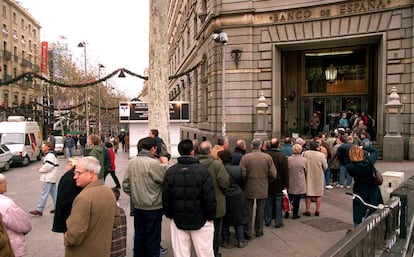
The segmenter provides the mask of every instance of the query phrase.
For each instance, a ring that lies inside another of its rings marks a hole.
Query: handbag
[[[290,201],[287,193],[286,190],[283,190],[282,206],[283,212],[290,212],[291,208],[290,205]]]
[[[383,177],[381,173],[374,167],[376,166],[372,166],[373,168],[372,167],[373,173],[373,181],[374,185],[377,185],[378,186],[383,184]]]

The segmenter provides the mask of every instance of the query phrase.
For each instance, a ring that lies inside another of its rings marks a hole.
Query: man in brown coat
[[[277,175],[277,172],[272,159],[271,156],[260,151],[260,147],[262,143],[261,139],[256,138],[252,140],[251,148],[252,146],[252,152],[243,156],[240,162],[240,166],[245,180],[245,185],[244,190],[247,201],[249,216],[249,222],[245,228],[245,239],[251,239],[252,237],[251,231],[252,227],[253,206],[255,199],[257,207],[254,228],[255,226],[255,236],[259,237],[263,236],[263,231],[264,209],[268,193],[269,179],[275,179]]]
[[[64,236],[65,253],[65,257],[75,257],[82,256],[95,257],[110,256],[112,235],[112,231],[116,222],[119,218],[119,212],[115,197],[110,188],[103,184],[98,178],[100,167],[99,161],[94,156],[88,156],[81,159],[76,165],[74,178],[77,185],[84,188],[75,199],[72,208],[71,214],[66,222],[67,226],[67,231]]]

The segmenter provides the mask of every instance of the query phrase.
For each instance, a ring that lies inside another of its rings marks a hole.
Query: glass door
[[[367,96],[339,96],[337,97],[307,97],[303,98],[303,100],[299,102],[299,117],[298,122],[299,132],[301,135],[309,137],[310,135],[310,127],[309,122],[314,112],[316,112],[320,120],[319,131],[329,132],[337,128],[337,124],[340,116],[343,111],[359,112],[367,110]]]
[[[327,98],[325,99],[326,113],[325,118],[326,116],[324,131],[330,131],[336,128],[337,126],[338,119],[342,110],[343,110],[342,105],[342,98],[340,97],[337,97],[333,98]]]

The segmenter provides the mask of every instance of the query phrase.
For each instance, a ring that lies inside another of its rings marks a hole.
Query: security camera
[[[225,43],[228,41],[228,37],[226,33],[225,32],[221,32],[220,35],[220,42]]]
[[[214,33],[213,36],[213,40],[216,42],[220,42],[220,34],[218,33]]]
[[[223,44],[227,43],[228,39],[228,37],[226,33],[225,32],[222,32],[218,33],[214,33],[213,36],[213,40],[216,42],[223,43]]]

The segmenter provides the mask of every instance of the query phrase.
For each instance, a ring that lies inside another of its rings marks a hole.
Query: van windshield
[[[3,144],[24,144],[25,140],[24,134],[22,133],[1,133],[0,136],[0,143]]]

